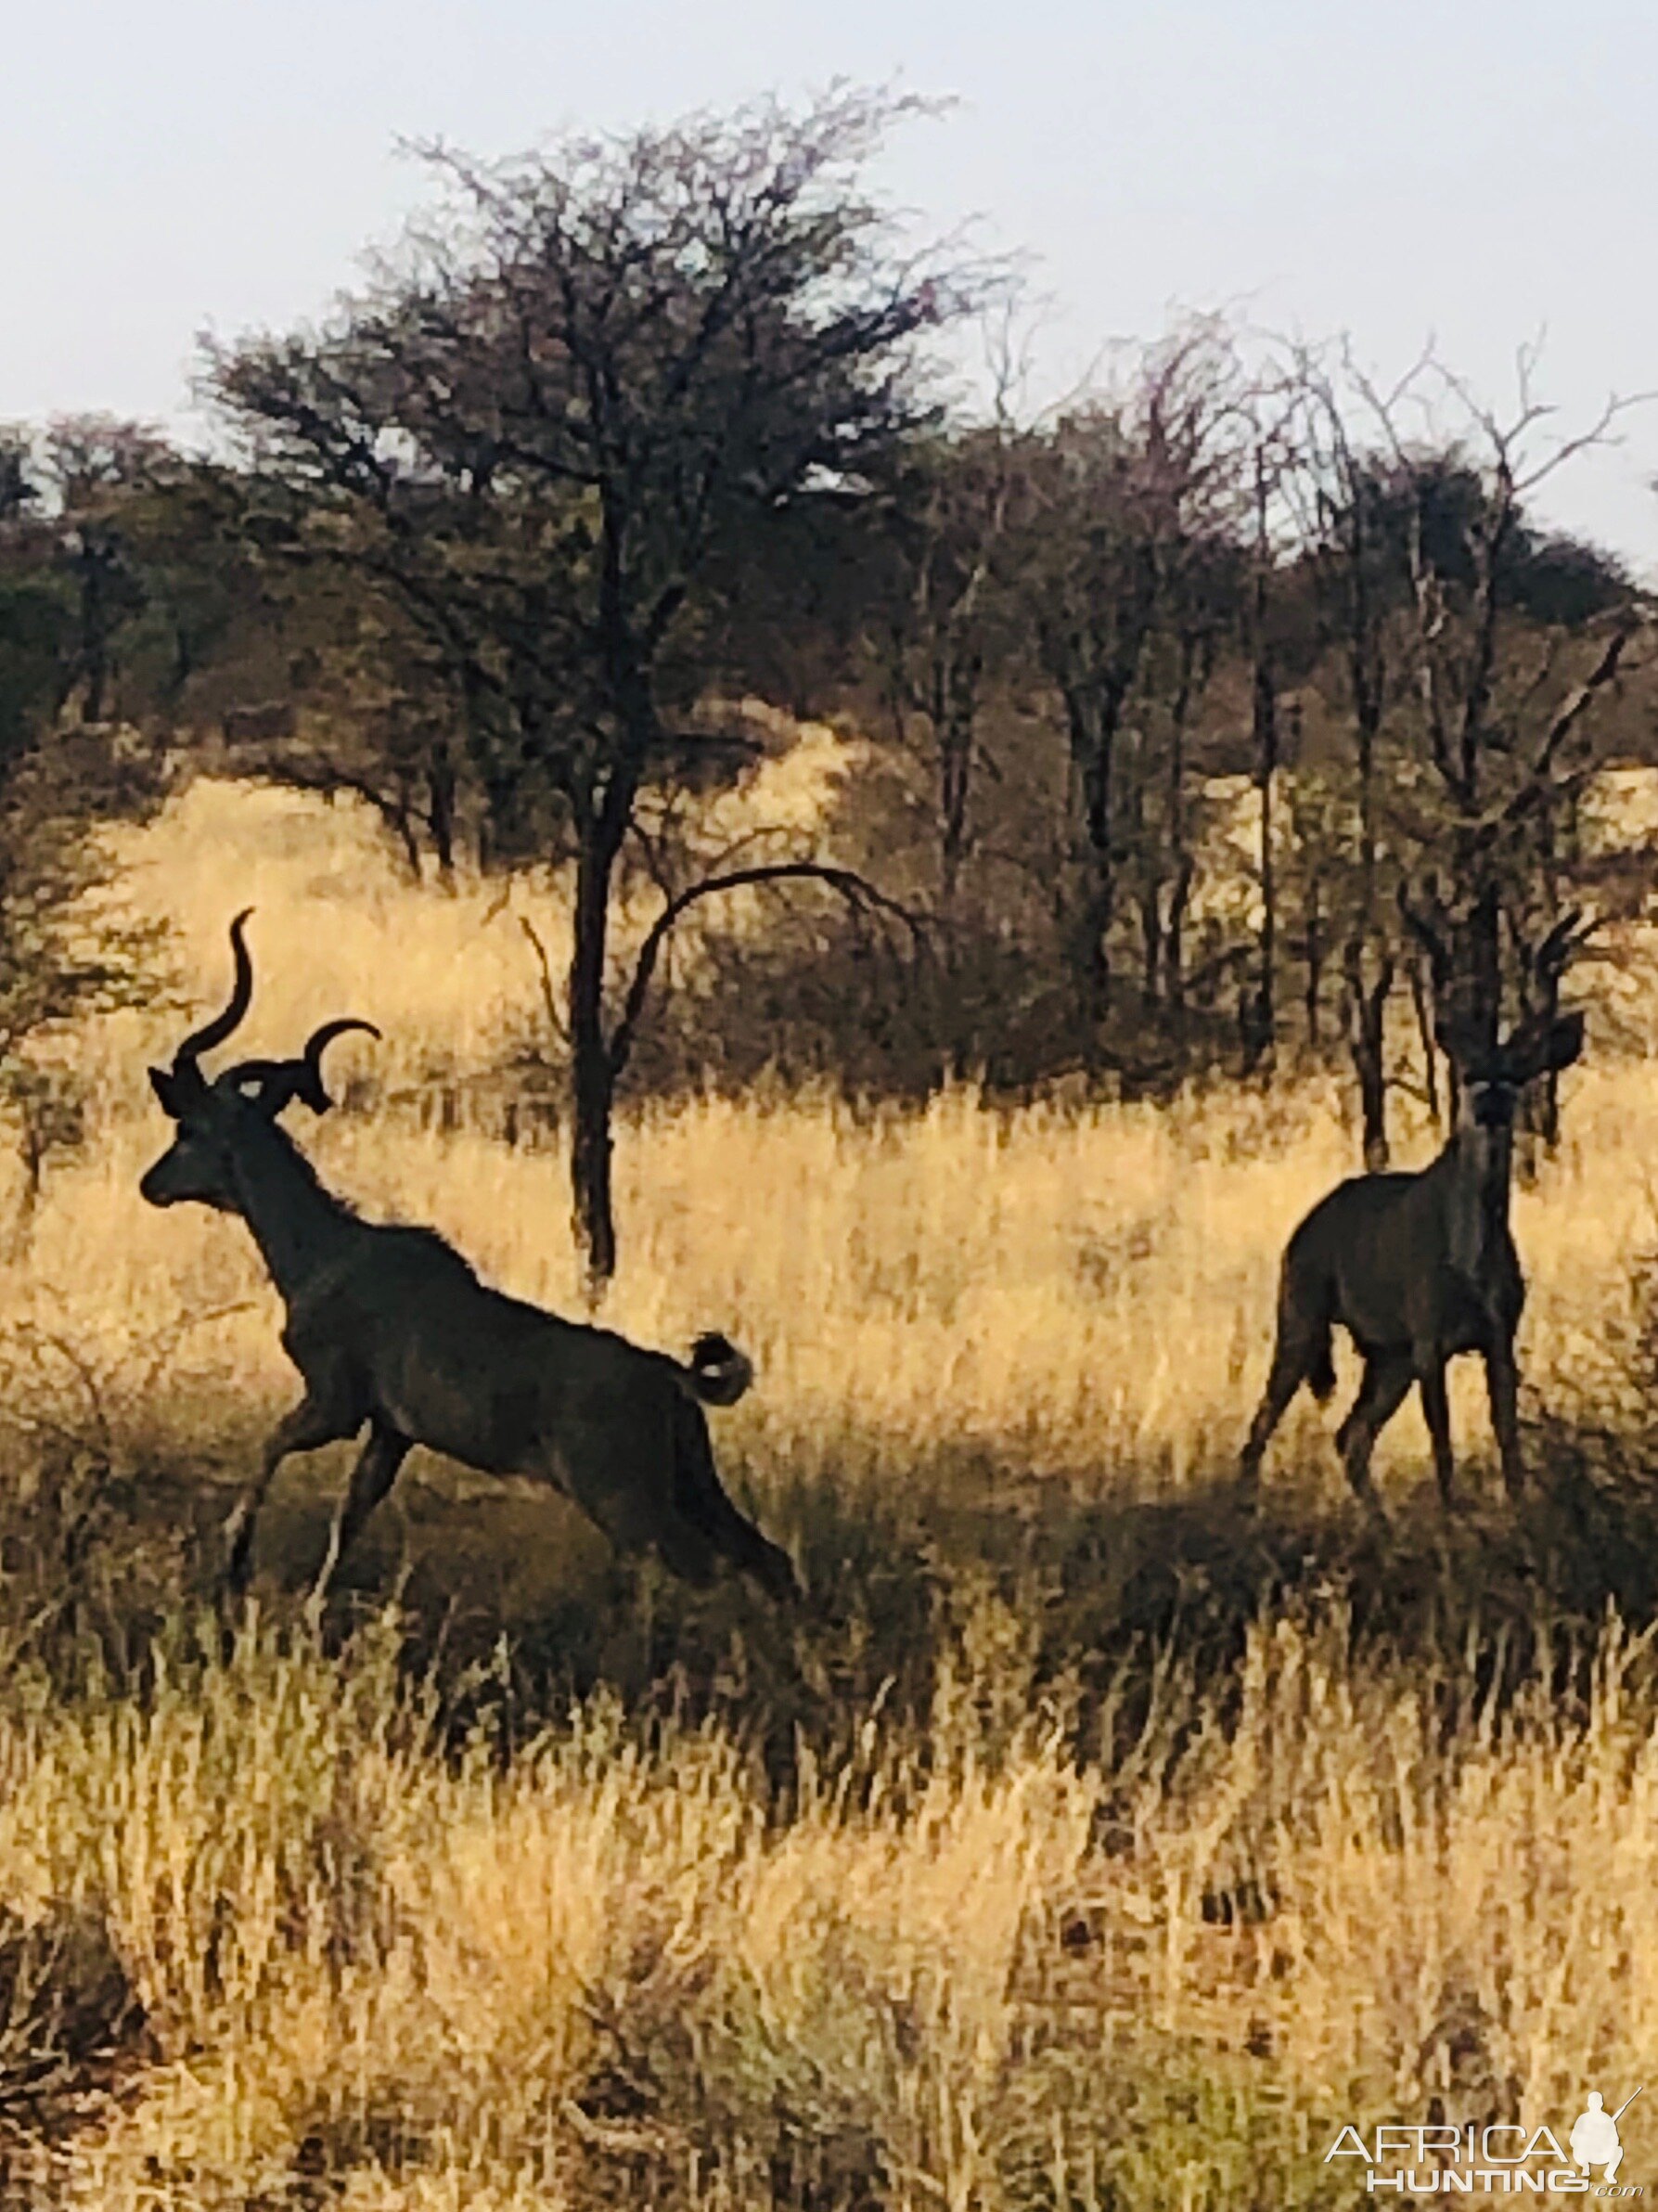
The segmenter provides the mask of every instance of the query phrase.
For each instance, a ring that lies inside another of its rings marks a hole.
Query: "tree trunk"
[[[78,561],[80,590],[81,662],[84,687],[79,717],[84,724],[98,724],[106,719],[109,676],[109,641],[113,626],[109,606],[110,572],[114,564],[108,548],[83,531],[83,547]]]
[[[1364,944],[1356,932],[1347,940],[1343,955],[1347,986],[1347,1022],[1350,1050],[1360,1096],[1363,1160],[1367,1173],[1382,1173],[1389,1165],[1391,1151],[1386,1122],[1385,1013],[1395,974],[1393,957],[1382,954],[1374,983],[1367,985],[1364,971]]]
[[[433,746],[427,768],[427,812],[440,881],[447,887],[453,886],[454,877],[456,800],[456,777],[448,742],[442,740]]]
[[[977,667],[970,664],[964,669],[952,663],[940,668],[935,680],[932,718],[939,752],[939,796],[941,829],[941,885],[945,911],[953,920],[970,836],[970,812],[974,732],[977,714]]]
[[[1182,639],[1180,676],[1172,710],[1165,804],[1167,855],[1173,872],[1163,945],[1163,992],[1172,1024],[1177,1035],[1183,1025],[1185,992],[1182,938],[1185,914],[1196,868],[1187,844],[1187,825],[1185,739],[1196,680],[1201,640],[1189,635]]]
[[[1110,1014],[1112,982],[1110,937],[1115,911],[1115,871],[1112,777],[1116,714],[1108,709],[1094,716],[1073,708],[1072,714],[1073,742],[1080,776],[1084,823],[1087,842],[1087,879],[1081,922],[1079,961],[1084,984],[1085,1020],[1094,1038]]]
[[[423,880],[421,853],[417,829],[411,776],[405,771],[396,777],[396,797],[382,800],[379,807],[383,817],[399,840],[411,882],[418,887]]]
[[[1433,1018],[1421,967],[1418,961],[1411,961],[1409,969],[1409,983],[1419,1037],[1423,1056],[1425,1087],[1429,1112],[1436,1127],[1443,1126],[1442,1109],[1437,1072],[1437,1060]]]
[[[1253,717],[1256,755],[1255,779],[1260,795],[1259,873],[1262,899],[1262,916],[1258,945],[1258,970],[1253,994],[1240,1007],[1246,1074],[1252,1072],[1271,1054],[1276,1034],[1277,897],[1273,809],[1274,781],[1278,762],[1277,689],[1270,662],[1263,649],[1258,654],[1253,683]]]
[[[1162,885],[1154,876],[1149,876],[1141,888],[1139,899],[1142,947],[1141,1003],[1144,1014],[1150,1020],[1158,1009],[1163,968],[1163,930],[1162,906]]]
[[[1523,1185],[1535,1180],[1540,1154],[1551,1157],[1557,1153],[1561,1136],[1559,1070],[1549,1069],[1521,1092],[1516,1118],[1516,1173]],[[1522,975],[1519,988],[1521,1015],[1553,1022],[1560,1013],[1560,975],[1551,972],[1545,975]],[[1554,894],[1558,886],[1551,881],[1549,888]]]
[[[1321,997],[1325,950],[1319,879],[1315,871],[1309,879],[1306,896],[1305,948],[1306,976],[1305,998],[1307,1045],[1316,1054],[1321,1043]]]
[[[524,857],[519,848],[521,773],[492,760],[483,763],[479,778],[482,802],[480,814],[478,839],[480,872],[487,873]]]
[[[1184,947],[1185,920],[1195,875],[1195,865],[1190,855],[1182,850],[1171,891],[1164,938],[1164,990],[1171,1021],[1176,1036],[1183,1035],[1186,1006],[1186,979]]]
[[[571,1162],[573,1229],[585,1258],[590,1286],[597,1297],[614,1275],[617,1259],[611,1171],[615,1073],[603,1022],[605,964],[612,856],[592,842],[585,844],[578,860],[573,948],[570,975],[571,1099],[572,1128]]]
[[[961,962],[958,920],[960,887],[969,844],[969,814],[976,701],[951,653],[947,639],[935,645],[929,666],[928,681],[912,701],[926,719],[935,747],[940,934],[940,992],[930,1034],[943,1081],[963,1080],[970,1069],[975,1041],[967,1035],[962,1019]],[[894,632],[894,670],[888,704],[900,745],[907,731],[902,634]]]

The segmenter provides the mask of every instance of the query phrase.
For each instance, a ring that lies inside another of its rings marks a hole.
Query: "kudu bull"
[[[538,1477],[566,1495],[624,1552],[654,1548],[672,1570],[696,1584],[709,1580],[722,1556],[778,1599],[799,1595],[791,1562],[739,1512],[718,1480],[703,1408],[734,1404],[752,1380],[749,1361],[722,1336],[700,1337],[687,1365],[488,1289],[456,1251],[426,1228],[366,1223],[326,1189],[277,1122],[296,1100],[319,1114],[331,1104],[320,1064],[328,1042],[351,1031],[380,1034],[358,1019],[328,1022],[292,1061],[246,1061],[209,1080],[199,1061],[234,1033],[251,1003],[252,975],[242,914],[230,925],[236,981],[225,1011],[186,1038],[167,1070],[149,1070],[156,1097],[178,1128],[173,1143],[142,1177],[141,1195],[156,1206],[194,1200],[243,1218],[288,1311],[281,1341],[303,1379],[303,1397],[269,1436],[255,1480],[232,1518],[227,1582],[239,1592],[249,1581],[256,1512],[285,1456],[369,1431],[332,1529],[318,1595],[417,1443],[486,1473]]]
[[[1504,1042],[1455,1010],[1440,1012],[1436,1035],[1458,1076],[1457,1125],[1438,1157],[1420,1172],[1369,1174],[1344,1181],[1314,1208],[1292,1236],[1281,1265],[1275,1349],[1266,1389],[1241,1457],[1241,1476],[1253,1487],[1272,1434],[1303,1382],[1324,1403],[1335,1389],[1331,1331],[1343,1325],[1365,1361],[1360,1388],[1337,1438],[1348,1479],[1363,1503],[1381,1511],[1369,1470],[1377,1436],[1416,1383],[1420,1388],[1442,1501],[1451,1503],[1454,1468],[1446,1374],[1450,1358],[1472,1351],[1482,1356],[1505,1486],[1511,1497],[1523,1489],[1514,1344],[1526,1287],[1509,1222],[1514,1118],[1520,1093],[1530,1082],[1575,1062],[1583,1047],[1584,1016],[1552,1011],[1553,991],[1580,919],[1574,915],[1555,926],[1533,961],[1550,982],[1549,1008],[1523,1020]],[[1446,950],[1433,946],[1440,988],[1449,982]],[[1426,925],[1407,912],[1420,934]]]

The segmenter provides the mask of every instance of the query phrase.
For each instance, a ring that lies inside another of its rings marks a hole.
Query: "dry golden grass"
[[[1657,1520],[1644,1481],[1649,1395],[1637,1354],[1658,1093],[1644,1067],[1594,1061],[1572,1082],[1566,1149],[1516,1204],[1534,1293],[1523,1343],[1544,1481],[1521,1514],[1499,1511],[1477,1386],[1455,1402],[1471,1509],[1447,1529],[1429,1502],[1420,1419],[1402,1417],[1378,1457],[1396,1535],[1380,1546],[1345,1508],[1323,1416],[1299,1411],[1279,1435],[1262,1521],[1241,1522],[1223,1485],[1266,1358],[1276,1257],[1294,1219],[1350,1162],[1334,1095],[992,1115],[966,1095],[872,1123],[829,1100],[705,1101],[636,1115],[620,1139],[623,1270],[606,1318],[649,1343],[726,1327],[756,1356],[761,1384],[717,1429],[731,1481],[803,1561],[811,1616],[787,1629],[737,1588],[698,1599],[610,1567],[600,1544],[553,1500],[414,1460],[320,1640],[294,1601],[343,1459],[292,1464],[274,1499],[260,1604],[227,1653],[199,1603],[216,1562],[212,1528],[264,1422],[291,1390],[270,1295],[236,1224],[139,1204],[135,1178],[164,1137],[141,1070],[179,1017],[158,1011],[85,1040],[99,1095],[96,1142],[51,1178],[25,1254],[0,1289],[10,1428],[0,1535],[0,2167],[18,2203],[498,2211],[531,2206],[1271,2207],[1350,2202],[1319,2161],[1340,2122],[1505,2114],[1567,2121],[1585,2085],[1658,2077]],[[280,1048],[345,1007],[381,1021],[392,1082],[485,1066],[535,1015],[538,984],[519,931],[481,894],[412,892],[354,815],[201,786],[125,853],[131,895],[174,920],[190,1006],[221,989],[226,914],[251,900],[262,987],[250,1048]],[[503,1286],[572,1310],[577,1290],[559,1156],[395,1117],[339,1114],[301,1139],[365,1210],[434,1222]],[[1646,2179],[1652,2133],[1632,2121],[1625,2178]]]

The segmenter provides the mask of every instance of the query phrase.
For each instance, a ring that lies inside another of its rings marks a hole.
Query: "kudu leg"
[[[687,1402],[675,1408],[675,1494],[679,1518],[700,1531],[724,1558],[775,1599],[784,1602],[798,1601],[803,1595],[790,1555],[764,1537],[737,1506],[720,1480],[702,1408]]]
[[[233,1511],[225,1527],[230,1545],[225,1578],[226,1588],[234,1597],[244,1594],[250,1578],[256,1518],[281,1460],[292,1452],[312,1449],[352,1436],[361,1425],[363,1413],[343,1398],[308,1390],[306,1397],[282,1419],[265,1445],[258,1476]]]
[[[1446,1367],[1442,1360],[1425,1355],[1419,1372],[1420,1395],[1430,1434],[1434,1473],[1443,1506],[1448,1510],[1453,1501],[1454,1463]]]
[[[1240,1477],[1246,1485],[1254,1485],[1268,1442],[1303,1382],[1309,1376],[1322,1338],[1289,1331],[1280,1326],[1268,1379],[1240,1458]]]
[[[1358,1395],[1338,1432],[1337,1441],[1348,1480],[1358,1498],[1371,1511],[1380,1514],[1382,1509],[1370,1477],[1369,1465],[1378,1434],[1403,1402],[1416,1375],[1409,1353],[1368,1357]]]
[[[328,1549],[312,1590],[312,1602],[321,1604],[336,1571],[374,1509],[385,1498],[412,1446],[411,1440],[376,1421],[355,1465],[343,1499],[331,1523]]]
[[[1511,1498],[1518,1498],[1523,1491],[1524,1474],[1520,1447],[1518,1412],[1518,1376],[1511,1344],[1488,1350],[1484,1357],[1493,1427],[1497,1437],[1505,1488]]]

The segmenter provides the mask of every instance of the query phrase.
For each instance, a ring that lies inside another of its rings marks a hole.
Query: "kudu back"
[[[792,1564],[733,1504],[716,1474],[704,1408],[735,1404],[752,1380],[749,1361],[721,1335],[703,1335],[686,1365],[601,1329],[572,1323],[485,1286],[459,1253],[429,1229],[366,1223],[324,1187],[277,1120],[290,1102],[328,1110],[321,1055],[333,1037],[373,1025],[353,1019],[325,1023],[293,1061],[245,1061],[209,1081],[199,1063],[238,1028],[251,1000],[252,975],[242,914],[230,926],[236,982],[226,1009],[180,1045],[169,1069],[149,1071],[157,1099],[177,1127],[173,1143],[142,1177],[141,1195],[155,1205],[195,1201],[240,1216],[253,1236],[288,1313],[281,1341],[302,1378],[303,1396],[268,1438],[255,1480],[233,1515],[227,1580],[235,1591],[247,1586],[258,1509],[283,1458],[368,1431],[334,1526],[317,1587],[321,1591],[416,1443],[490,1474],[538,1477],[570,1498],[624,1553],[654,1549],[676,1575],[704,1584],[724,1558],[778,1599],[799,1595]]]
[[[1343,1182],[1310,1212],[1290,1240],[1280,1270],[1275,1349],[1269,1376],[1242,1455],[1242,1478],[1253,1485],[1268,1440],[1304,1382],[1321,1403],[1335,1390],[1332,1330],[1343,1327],[1365,1361],[1359,1392],[1337,1435],[1347,1476],[1363,1503],[1380,1511],[1369,1471],[1376,1438],[1416,1383],[1420,1391],[1441,1498],[1451,1503],[1454,1470],[1445,1369],[1450,1358],[1469,1352],[1482,1356],[1505,1485],[1512,1497],[1523,1488],[1514,1344],[1526,1289],[1509,1221],[1514,1116],[1520,1092],[1529,1082],[1574,1062],[1583,1048],[1584,1017],[1573,1014],[1527,1021],[1504,1044],[1482,1050],[1453,1027],[1442,1029],[1440,1041],[1459,1071],[1458,1125],[1438,1157],[1420,1172],[1368,1174]]]

